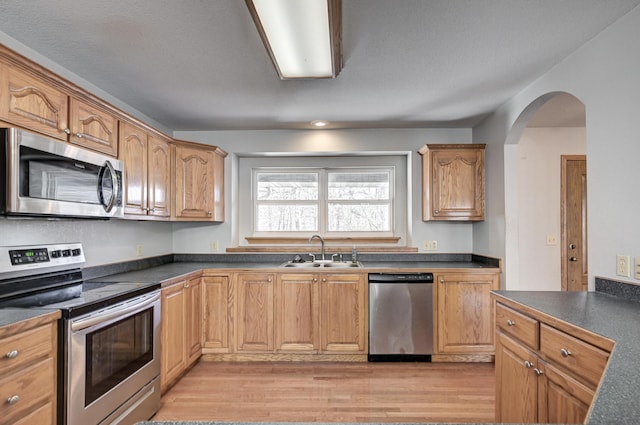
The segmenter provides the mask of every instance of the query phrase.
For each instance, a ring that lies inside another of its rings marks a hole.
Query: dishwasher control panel
[[[427,272],[429,273],[369,273],[369,282],[391,283],[395,282],[414,283],[434,283],[434,277],[433,273]]]

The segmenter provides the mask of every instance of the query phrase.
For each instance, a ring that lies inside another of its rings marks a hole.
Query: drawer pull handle
[[[543,371],[537,368],[533,368],[534,372],[537,376],[539,376],[543,375]]]
[[[17,395],[13,395],[13,396],[7,398],[7,400],[6,400],[9,405],[13,405],[17,403],[20,399],[21,398]]]
[[[7,352],[5,355],[6,358],[11,359],[16,358],[18,356],[19,352],[17,350],[14,350]]]
[[[571,356],[573,354],[570,351],[564,348],[560,350],[561,355],[566,358],[567,357]]]
[[[516,323],[516,322],[510,319],[507,320],[507,325],[511,327],[512,325],[513,327]]]
[[[532,367],[533,365],[532,363],[527,360],[528,361],[524,361],[524,366],[528,369]]]

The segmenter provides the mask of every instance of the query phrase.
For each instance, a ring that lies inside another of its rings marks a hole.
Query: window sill
[[[346,253],[350,252],[354,244],[357,245],[358,252],[399,252],[403,253],[414,252],[418,252],[418,248],[414,247],[396,245],[400,239],[399,237],[361,237],[347,238],[329,237],[324,239],[328,249],[334,250],[341,250]],[[315,241],[309,245],[309,239],[296,237],[285,238],[267,237],[246,237],[248,245],[227,248],[225,252],[299,252],[301,248],[308,250],[310,246],[315,250],[320,248],[319,242]]]

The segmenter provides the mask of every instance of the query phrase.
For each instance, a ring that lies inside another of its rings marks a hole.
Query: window
[[[336,155],[253,153],[238,155],[237,182],[238,190],[233,190],[232,201],[237,203],[237,215],[230,222],[237,246],[280,245],[290,245],[306,244],[310,236],[318,233],[334,245],[398,245],[407,243],[412,213],[411,195],[412,179],[410,175],[412,157],[410,152],[377,153],[359,152]]]
[[[394,167],[358,168],[341,167],[337,168],[291,168],[283,167],[278,169],[264,168],[253,168],[253,188],[254,234],[270,234],[315,233],[340,235],[357,234],[390,235],[393,229]]]

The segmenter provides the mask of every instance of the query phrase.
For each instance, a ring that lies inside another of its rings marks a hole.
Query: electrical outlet
[[[636,257],[635,258],[635,268],[634,277],[635,279],[640,280],[640,256]]]
[[[426,251],[434,251],[438,249],[437,246],[437,241],[435,240],[426,240],[424,241],[423,242],[423,249]]]
[[[211,242],[210,249],[211,247],[211,252],[218,252],[218,240],[213,240]]]
[[[552,246],[558,245],[557,244],[557,236],[554,234],[548,234],[546,240],[546,244]]]
[[[630,277],[630,256],[626,255],[617,255],[616,260],[616,274],[619,276]]]
[[[139,245],[136,245],[136,255],[138,256],[142,256],[143,252],[143,246],[141,244],[137,244]]]

